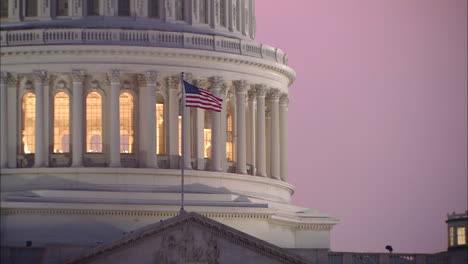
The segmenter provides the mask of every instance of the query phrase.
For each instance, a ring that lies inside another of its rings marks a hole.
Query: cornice
[[[13,47],[10,51],[8,47],[3,47],[0,54],[3,60],[9,57],[26,56],[64,56],[71,55],[83,57],[87,55],[95,57],[98,56],[133,56],[152,57],[156,59],[164,58],[185,59],[195,60],[199,62],[205,61],[253,67],[266,71],[270,71],[276,74],[284,75],[289,81],[289,86],[295,81],[295,71],[291,68],[282,64],[260,58],[246,56],[212,51],[204,51],[206,54],[194,54],[190,49],[172,48],[161,48],[155,47],[144,50],[132,50],[131,46],[126,49],[120,49],[105,45],[93,46],[84,46],[79,47],[82,49],[68,49],[63,46],[55,46],[53,50],[47,50],[33,49],[37,46],[27,46],[28,50],[24,45],[19,49],[14,49],[18,47]],[[207,52],[211,53],[208,56]]]

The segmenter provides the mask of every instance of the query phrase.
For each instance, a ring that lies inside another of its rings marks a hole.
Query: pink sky
[[[342,220],[332,231],[332,251],[385,251],[385,245],[391,244],[396,252],[439,252],[447,249],[446,214],[453,211],[462,212],[467,208],[467,1],[463,0],[298,0],[285,1],[256,0],[257,26],[257,41],[281,48],[289,55],[289,63],[297,72],[297,80],[290,88],[289,123],[289,167],[290,181],[296,188],[293,203],[328,213]]]

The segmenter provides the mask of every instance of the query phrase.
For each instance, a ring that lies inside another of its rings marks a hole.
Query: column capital
[[[207,90],[209,89],[209,84],[207,80],[203,79],[195,79],[194,82],[195,85],[200,88]]]
[[[46,81],[47,77],[47,71],[43,70],[34,70],[33,73],[34,78],[36,82],[41,82],[41,83]]]
[[[254,89],[250,89],[248,92],[248,100],[250,101],[254,101],[256,97],[256,90]]]
[[[277,102],[278,100],[279,102],[280,94],[280,93],[278,89],[271,89],[271,90],[268,95],[269,100]]]
[[[6,85],[8,82],[10,78],[10,73],[3,71],[0,74],[0,83],[4,85]]]
[[[143,73],[145,74],[139,74],[137,75],[137,79],[139,86],[145,86],[150,85],[154,86],[157,84],[157,80],[159,75],[159,72],[155,71],[147,71]]]
[[[246,94],[247,90],[247,88],[248,84],[246,80],[238,80],[233,82],[235,88],[236,94]]]
[[[193,75],[194,74],[185,72],[183,73],[182,74],[183,80],[185,80],[187,82],[192,84],[193,80]]]
[[[71,74],[73,83],[74,82],[84,82],[85,76],[86,76],[86,72],[84,70],[78,69],[74,69]]]
[[[209,79],[211,83],[211,87],[209,87],[213,90],[221,90],[223,86],[224,82],[223,77],[221,76],[213,76],[209,78]]]
[[[175,90],[179,89],[179,86],[178,85],[180,81],[180,78],[179,78],[175,76],[168,76],[166,79],[168,88],[173,89],[177,89]]]
[[[267,86],[264,84],[259,84],[255,85],[255,92],[257,97],[265,97],[267,89]]]
[[[107,76],[108,80],[112,83],[120,83],[120,72],[121,74],[120,70],[112,70],[108,72],[107,71]]]
[[[280,97],[279,101],[280,105],[288,105],[289,103],[289,99],[288,94],[284,93],[283,92],[280,96]]]

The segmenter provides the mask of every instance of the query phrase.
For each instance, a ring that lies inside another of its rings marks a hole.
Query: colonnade
[[[224,99],[222,112],[211,112],[211,152],[210,171],[227,171],[226,148],[227,102],[235,102],[234,134],[235,172],[239,174],[249,174],[287,181],[287,120],[288,98],[287,94],[263,84],[250,83],[244,80],[225,80],[220,75],[195,80],[189,73],[184,79],[210,90],[214,94]],[[156,93],[165,90],[167,104],[165,108],[166,151],[164,155],[169,157],[169,168],[177,168],[179,164],[178,156],[179,152],[178,130],[179,102],[181,85],[180,78],[173,75],[162,77],[158,72],[148,71],[138,75],[138,99],[133,111],[138,111],[138,120],[135,124],[137,138],[136,143],[136,152],[138,167],[158,168],[158,159],[160,155],[156,155]],[[123,72],[116,70],[107,71],[106,101],[105,108],[108,128],[104,134],[108,141],[107,156],[107,167],[121,167],[119,99],[123,84],[121,77]],[[85,142],[83,132],[86,127],[84,97],[86,72],[82,70],[74,70],[69,73],[71,81],[71,163],[71,167],[84,167],[83,160]],[[36,97],[35,114],[35,142],[34,167],[47,167],[49,156],[47,142],[49,122],[45,119],[52,106],[48,99],[47,71],[33,71],[34,81],[34,92]],[[21,99],[17,91],[13,93],[17,99],[12,107],[7,90],[20,90],[18,81],[8,83],[12,77],[11,73],[2,72],[0,85],[1,99],[0,124],[1,168],[16,167],[14,161],[10,161],[8,151],[21,151],[17,146],[21,140],[21,135],[10,136],[11,131],[20,131],[20,129],[9,129],[8,115],[16,115],[16,110],[21,103]],[[201,130],[203,136],[203,126],[189,123],[195,119],[190,117],[193,112],[205,110],[196,109],[192,111],[186,111],[184,138],[186,157],[199,157],[201,152],[192,153],[191,141],[203,141],[189,129]],[[203,169],[198,166],[193,168],[191,158],[182,164],[187,169]]]

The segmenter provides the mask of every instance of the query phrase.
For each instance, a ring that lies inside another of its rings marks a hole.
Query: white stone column
[[[156,125],[157,121],[156,108],[156,84],[158,73],[153,71],[143,73],[145,74],[138,76],[140,94],[139,99],[140,118],[139,127],[139,161],[140,167],[154,168],[158,168],[156,152]]]
[[[8,138],[7,145],[8,151],[7,149],[8,168],[17,168],[17,158],[19,138],[21,137],[21,133],[18,133],[18,125],[19,125],[17,121],[18,115],[14,114],[9,114],[11,115],[7,115],[7,124],[8,122],[7,130],[7,134]],[[21,105],[22,100],[18,96],[18,79],[10,74],[9,74],[8,78],[7,91],[7,103],[9,113],[15,113],[18,108],[18,104]]]
[[[256,122],[255,117],[255,107],[256,109],[255,102],[255,91],[253,90],[249,90],[248,93],[248,100],[247,123],[247,163],[251,165],[252,167],[252,175],[256,175],[256,164],[255,160],[256,158],[255,154],[256,150],[255,141],[255,126]]]
[[[35,150],[34,167],[44,167],[46,163],[45,151],[45,147],[44,124],[44,104],[43,106],[44,98],[44,83],[47,77],[47,72],[44,70],[34,70],[33,73],[35,80],[35,93],[36,97],[35,116]]]
[[[283,181],[287,182],[288,178],[288,115],[288,106],[289,100],[287,94],[282,94],[279,101],[280,113],[280,150],[280,176]]]
[[[179,168],[179,161],[178,126],[179,104],[179,97],[178,97],[180,78],[173,76],[169,76],[167,79],[168,105],[168,120],[167,124],[168,128],[168,149],[169,167],[173,169]]]
[[[0,168],[6,168],[8,164],[7,154],[8,152],[7,150],[8,134],[7,127],[8,129],[7,116],[8,111],[7,102],[7,85],[8,81],[9,73],[5,72],[1,72],[0,75]]]
[[[247,82],[244,80],[240,80],[234,82],[236,93],[236,106],[237,113],[236,111],[237,121],[237,145],[236,149],[237,173],[242,174],[247,174],[246,165],[246,110],[245,103],[246,105]]]
[[[81,167],[83,164],[83,145],[84,141],[83,132],[83,120],[84,122],[83,113],[83,84],[85,73],[83,70],[72,70],[72,87],[73,91],[72,112],[72,134],[71,132],[72,140],[72,167]]]
[[[265,141],[266,137],[265,130],[265,101],[266,85],[257,85],[255,92],[256,92],[257,106],[256,117],[257,121],[256,134],[256,175],[265,177],[267,176],[266,163],[266,150]]]
[[[180,105],[185,109],[183,112],[183,122],[182,127],[183,133],[183,139],[182,141],[183,145],[184,163],[184,169],[192,169],[191,162],[192,157],[191,152],[191,108]],[[192,75],[187,73],[184,73],[184,80],[188,82],[189,83],[191,83],[192,79]],[[184,89],[183,85],[182,84],[182,89]],[[182,105],[185,102],[181,102]]]
[[[227,155],[221,151],[222,145],[226,143],[222,141],[222,132],[227,133],[223,129],[221,125],[221,112],[212,111],[211,115],[212,119],[212,171],[221,171],[222,169],[221,161],[223,156],[225,157]],[[215,76],[211,78],[211,92],[216,96],[220,97],[220,92],[223,84],[223,80],[221,76]]]
[[[193,135],[193,139],[195,151],[194,156],[196,159],[196,166],[197,170],[205,170],[204,144],[204,140],[205,114],[205,110],[200,108],[191,108],[194,115],[194,122],[193,126],[194,128]],[[199,79],[194,82],[196,86],[202,89],[207,89],[207,81]]]
[[[19,0],[8,0],[8,20],[13,21],[20,21],[21,17],[20,12],[21,9],[20,8]]]
[[[227,133],[227,102],[232,95],[227,86],[222,86],[220,93],[220,96],[223,100],[222,109],[220,115],[220,143],[221,141],[220,148],[220,157],[221,171],[227,171],[228,168],[226,151]]]
[[[275,89],[270,93],[269,97],[271,105],[271,143],[270,156],[271,154],[270,162],[270,166],[271,178],[279,180],[280,178],[280,137],[279,132],[280,134],[279,119],[279,91]]]
[[[109,167],[121,167],[120,154],[120,123],[119,100],[121,83],[120,82],[120,70],[113,70],[107,73],[111,86],[110,90],[109,103],[110,139],[109,143],[110,145],[110,156]]]

